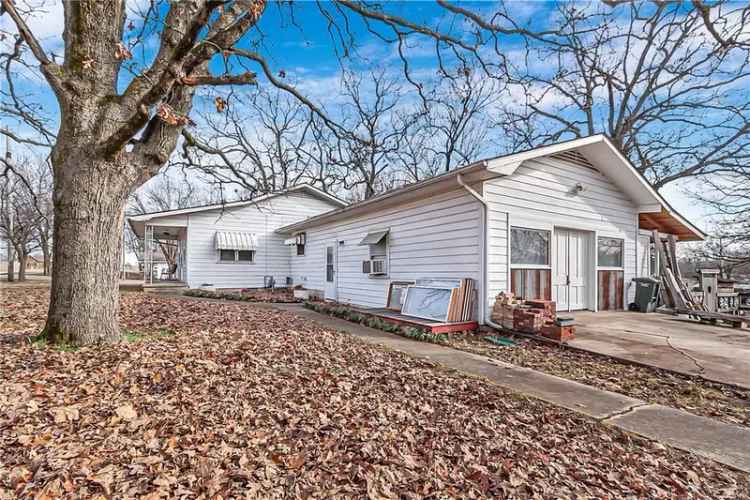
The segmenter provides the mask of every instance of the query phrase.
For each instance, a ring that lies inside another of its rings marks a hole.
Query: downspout
[[[482,288],[479,293],[480,297],[480,307],[479,312],[480,318],[483,318],[483,323],[501,331],[502,326],[492,322],[488,313],[487,315],[488,303],[488,299],[487,295],[488,289],[488,232],[487,228],[488,218],[488,207],[487,200],[480,194],[470,186],[464,182],[463,175],[459,173],[456,176],[457,183],[462,187],[473,197],[480,202],[482,208],[481,235],[481,241],[480,264],[482,280]]]

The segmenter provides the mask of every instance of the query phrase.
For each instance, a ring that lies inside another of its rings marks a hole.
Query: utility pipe
[[[482,279],[482,288],[480,292],[480,303],[481,305],[479,313],[483,320],[484,324],[488,325],[498,330],[502,330],[502,326],[491,321],[490,314],[487,314],[488,304],[488,299],[487,295],[488,291],[488,237],[489,235],[487,226],[488,220],[488,204],[486,199],[464,181],[463,174],[459,173],[456,176],[457,183],[462,187],[473,197],[480,202],[482,209],[481,234],[482,236],[481,241],[480,264]]]

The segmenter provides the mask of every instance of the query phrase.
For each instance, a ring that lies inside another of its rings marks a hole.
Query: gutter
[[[455,175],[457,183],[479,202],[482,208],[481,227],[481,236],[482,248],[480,254],[480,264],[482,280],[481,279],[482,286],[479,294],[480,298],[479,316],[482,320],[481,323],[488,325],[497,330],[502,330],[502,326],[492,322],[488,313],[488,299],[487,295],[488,291],[488,232],[487,228],[488,216],[488,204],[485,198],[470,186],[465,183],[462,172]]]

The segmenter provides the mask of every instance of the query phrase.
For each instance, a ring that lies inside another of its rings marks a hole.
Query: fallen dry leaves
[[[568,349],[521,337],[512,337],[516,345],[511,347],[499,346],[490,343],[475,335],[453,335],[449,343],[452,347],[577,381],[596,387],[650,402],[681,409],[692,413],[717,419],[729,423],[750,426],[750,391],[739,389],[722,384],[706,381],[697,377],[684,376],[662,370],[618,362],[605,356]]]
[[[137,293],[123,295],[122,320],[125,327],[144,333],[169,329],[177,333],[128,343],[82,348],[74,352],[29,346],[20,336],[41,326],[46,309],[44,290],[12,291],[1,296],[0,336],[3,340],[0,367],[0,498],[33,497],[131,497],[368,498],[589,497],[748,497],[748,478],[714,463],[630,436],[547,404],[513,395],[485,382],[438,368],[430,363],[360,342],[347,335],[322,329],[290,313],[247,304],[161,298]]]

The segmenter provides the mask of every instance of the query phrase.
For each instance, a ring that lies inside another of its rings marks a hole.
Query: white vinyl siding
[[[197,287],[207,282],[218,288],[250,288],[263,287],[265,275],[273,276],[278,285],[284,285],[290,273],[290,246],[284,244],[284,236],[273,232],[278,228],[338,208],[333,205],[305,193],[290,193],[241,207],[212,210],[187,214],[187,251],[188,286]],[[235,261],[230,264],[220,260],[219,252],[215,248],[215,235],[217,231],[233,231],[254,233],[258,239],[253,261]],[[159,219],[155,219],[151,224],[159,224]]]
[[[336,280],[338,301],[368,307],[385,307],[387,290],[390,280],[411,280],[419,278],[470,278],[480,280],[480,251],[481,217],[480,204],[465,191],[461,189],[423,199],[373,211],[369,214],[306,229],[305,256],[292,257],[292,272],[295,282],[311,289],[323,290],[325,286],[325,246],[335,243],[338,256]],[[362,272],[362,261],[370,257],[369,245],[358,245],[369,232],[389,230],[387,244],[388,276],[371,277]],[[481,282],[476,287],[481,290]]]
[[[637,208],[617,186],[602,174],[587,167],[548,157],[525,161],[513,175],[484,182],[484,195],[488,202],[489,257],[488,262],[488,304],[491,305],[497,293],[509,289],[508,276],[508,226],[552,230],[556,227],[595,232],[597,237],[619,238],[624,240],[624,277],[626,290],[625,307],[632,299],[633,289],[630,283],[636,272],[636,252]],[[576,192],[575,187],[579,183],[584,191]]]

